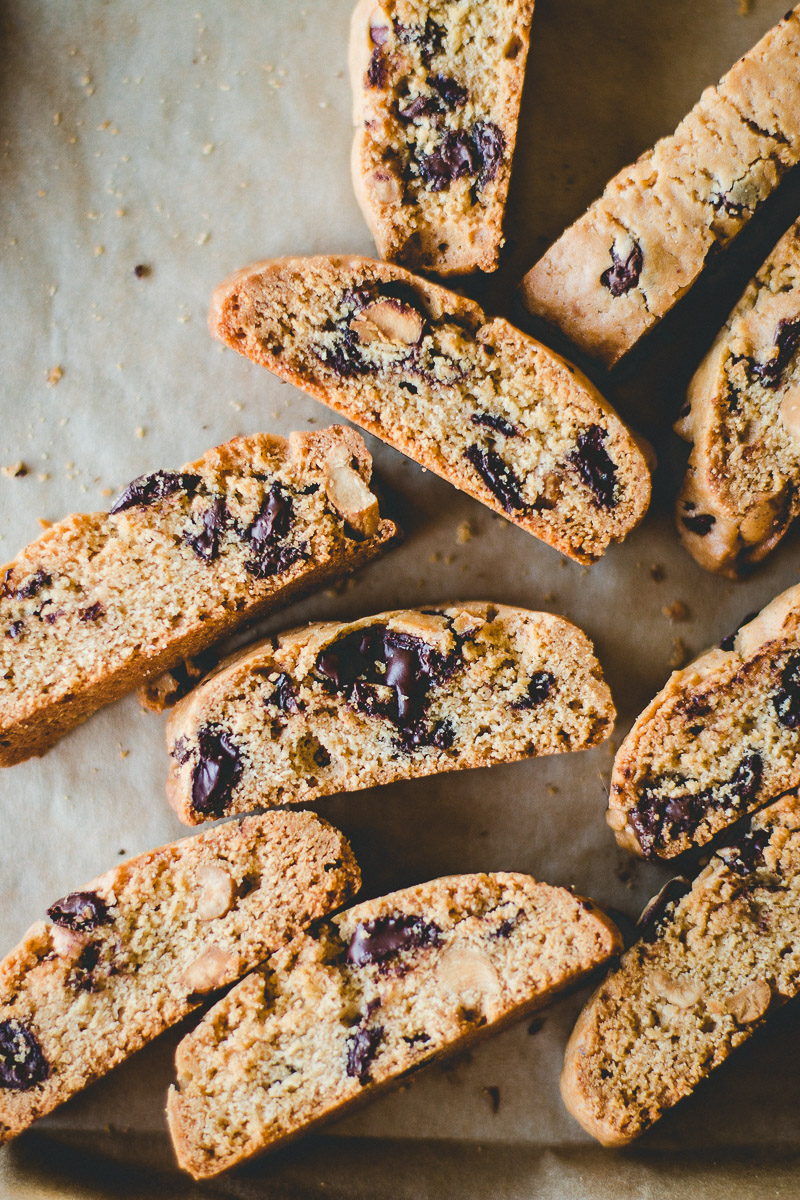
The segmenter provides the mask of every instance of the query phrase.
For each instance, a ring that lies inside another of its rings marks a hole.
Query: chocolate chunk
[[[447,189],[453,181],[477,174],[481,166],[481,161],[472,138],[465,129],[446,131],[437,148],[428,155],[421,155],[417,163],[420,176],[434,193]]]
[[[684,526],[691,532],[699,536],[706,536],[711,530],[716,522],[716,518],[711,514],[703,513],[689,515],[683,514],[681,520]]]
[[[419,95],[403,108],[398,106],[396,111],[399,118],[406,121],[415,121],[424,116],[432,117],[440,113],[440,102],[438,97]]]
[[[717,193],[711,195],[711,204],[715,211],[723,210],[727,216],[741,217],[745,211],[749,211],[744,204],[732,201],[730,197],[727,193]]]
[[[591,490],[597,507],[612,508],[616,506],[616,466],[609,456],[603,445],[607,434],[599,425],[592,425],[579,434],[577,440],[577,448],[567,456],[568,460],[576,469],[582,482]]]
[[[348,1037],[345,1043],[346,1059],[346,1072],[348,1077],[357,1078],[362,1087],[371,1080],[370,1066],[375,1057],[383,1037],[383,1026],[376,1026],[369,1029],[361,1027]]]
[[[444,28],[428,16],[424,24],[403,25],[397,18],[393,20],[394,31],[400,42],[407,45],[414,45],[418,47],[421,59],[424,65],[430,65],[431,60],[441,49],[445,32]]]
[[[773,704],[779,723],[787,729],[797,729],[800,725],[800,655],[793,655],[787,662],[781,673],[781,687],[773,698]]]
[[[757,616],[757,612],[749,612],[742,620],[733,631],[724,637],[719,644],[719,648],[728,651],[733,651],[735,640],[739,630]]]
[[[770,839],[769,831],[765,829],[751,829],[743,836],[738,847],[727,848],[720,851],[720,855],[728,868],[740,875],[745,876],[751,874],[760,866],[764,864],[764,851]]]
[[[777,349],[777,354],[762,364],[753,364],[752,372],[768,389],[777,389],[782,383],[784,373],[800,345],[800,318],[779,320],[776,327],[773,344]]]
[[[520,436],[520,431],[514,426],[501,417],[490,413],[473,413],[470,418],[471,422],[478,426],[485,426],[494,430],[506,437],[516,437]]]
[[[219,497],[200,516],[201,527],[198,533],[191,530],[184,532],[184,540],[201,559],[208,562],[215,560],[219,552],[219,538],[225,527],[228,516],[226,504],[224,497]]]
[[[516,710],[523,710],[533,708],[544,702],[549,696],[556,682],[556,678],[552,673],[545,671],[538,671],[533,674],[527,688],[527,695],[512,703],[510,707]]]
[[[286,536],[291,529],[293,518],[293,505],[291,496],[279,483],[274,482],[255,519],[246,532],[247,540],[257,549]]]
[[[450,720],[445,719],[435,722],[431,725],[423,721],[418,721],[401,729],[397,743],[405,750],[410,750],[426,746],[432,746],[444,750],[451,748],[455,740],[455,730]]]
[[[106,904],[95,892],[73,892],[51,905],[47,912],[49,919],[56,925],[78,931],[88,931],[100,925],[108,924],[111,920]]]
[[[149,506],[179,491],[192,495],[200,482],[200,477],[196,475],[157,471],[150,474],[141,476],[133,480],[111,507],[110,514],[115,514],[134,506]]]
[[[483,448],[476,444],[472,444],[464,452],[464,456],[471,464],[498,500],[506,512],[523,511],[529,507],[521,493],[522,483],[511,468],[495,450]]]
[[[507,939],[518,925],[521,920],[524,912],[520,909],[513,917],[504,919],[500,924],[495,932],[494,936],[501,939]]]
[[[105,609],[102,603],[98,601],[80,611],[79,616],[80,622],[96,622],[101,616],[105,615]],[[50,620],[49,616],[44,619]]]
[[[169,752],[171,758],[178,762],[179,765],[184,765],[191,757],[192,752],[189,740],[185,737],[181,737],[174,743]]]
[[[315,666],[318,673],[331,681],[337,691],[342,691],[349,685],[354,683],[359,675],[369,670],[375,658],[373,644],[377,634],[384,632],[385,626],[375,626],[364,630],[358,630],[339,639],[332,643],[318,654]]]
[[[192,775],[192,805],[196,812],[217,816],[223,815],[232,791],[241,776],[242,762],[238,748],[228,732],[215,726],[200,729],[198,736],[198,760]]]
[[[410,1045],[427,1043],[431,1040],[430,1035],[424,1032],[419,1032],[412,1035],[402,1035],[403,1041]]]
[[[623,295],[637,285],[643,265],[643,256],[641,247],[635,240],[628,256],[622,260],[617,253],[616,246],[611,246],[611,256],[613,265],[601,274],[600,281],[611,293],[615,298]]]
[[[23,585],[15,589],[13,594],[16,599],[25,599],[32,598],[38,594],[42,588],[49,586],[51,583],[51,576],[39,568]]]
[[[384,45],[387,41],[389,36],[389,29],[387,25],[371,24],[369,31],[370,39],[373,45],[380,46]]]
[[[348,962],[355,966],[385,962],[401,951],[439,945],[441,940],[441,929],[434,922],[427,922],[420,916],[402,915],[386,916],[359,924],[351,938],[346,955]]]
[[[445,111],[453,111],[464,106],[468,97],[468,90],[453,78],[440,74],[428,75],[426,82],[438,95],[441,100]]]
[[[20,637],[24,631],[25,625],[24,621],[17,621],[11,623],[6,631],[5,636],[14,639],[16,639]]]
[[[418,678],[420,663],[414,646],[405,644],[398,638],[387,632],[384,637],[384,649],[386,666],[385,681],[386,685],[395,688],[398,702],[398,718],[401,723],[411,716],[415,686]]]
[[[361,352],[361,344],[355,332],[348,327],[344,327],[339,329],[339,336],[333,348],[322,347],[316,351],[319,358],[337,374],[344,378],[352,378],[373,372],[377,369],[375,365],[365,360]]]
[[[282,573],[287,570],[297,562],[308,557],[306,545],[304,542],[301,546],[280,546],[268,547],[255,559],[244,562],[245,570],[257,578],[265,578]]]
[[[644,909],[636,925],[636,929],[643,942],[651,943],[656,940],[661,930],[667,922],[672,908],[681,898],[691,890],[691,883],[685,877],[679,876],[668,881]]]
[[[478,122],[473,126],[472,133],[473,144],[479,161],[479,171],[476,186],[479,191],[495,178],[499,164],[505,150],[505,138],[498,126],[491,122]]]
[[[269,699],[269,703],[274,705],[284,712],[296,714],[301,711],[291,678],[286,673],[281,673],[277,679],[275,689]]]
[[[0,1087],[22,1091],[29,1090],[46,1080],[51,1072],[37,1038],[23,1023],[15,1019],[0,1021]]]
[[[372,52],[366,75],[366,83],[368,87],[375,89],[385,89],[388,79],[389,60],[380,45],[376,45]]]

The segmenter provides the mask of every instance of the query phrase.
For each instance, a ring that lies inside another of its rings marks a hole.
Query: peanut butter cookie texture
[[[607,818],[620,844],[641,856],[671,858],[691,847],[705,844],[725,827],[770,800],[800,786],[800,584],[775,598],[760,614],[682,670],[674,672],[663,689],[638,718],[617,753],[613,769]]]
[[[426,1062],[463,1048],[547,1002],[622,949],[615,925],[590,902],[522,875],[497,873],[443,878],[358,905],[296,940],[230,992],[179,1045],[176,1056],[178,1083],[169,1093],[168,1118],[179,1164],[196,1178],[212,1176],[258,1152],[272,1148],[368,1100]]]
[[[440,0],[359,0],[351,21],[350,62],[356,128],[351,166],[356,194],[382,257],[442,275],[495,270],[502,241],[502,219],[509,183],[534,0],[488,0],[476,5]]]
[[[582,1011],[567,1048],[560,1089],[568,1109],[587,1131],[607,1146],[621,1146],[638,1137],[721,1063],[765,1022],[770,1012],[800,992],[800,801],[795,793],[772,804],[754,817],[748,830],[733,845],[718,851],[691,887],[686,880],[672,880],[646,910],[640,921],[640,940],[628,950]]]
[[[375,495],[369,490],[371,459],[359,434],[341,426],[311,434],[296,433],[288,439],[264,434],[234,439],[177,471],[158,471],[134,480],[107,513],[76,514],[53,526],[0,571],[0,765],[6,766],[45,752],[57,738],[101,707],[205,648],[246,621],[281,606],[301,592],[351,570],[380,553],[399,533],[394,523],[381,519]]]
[[[357,892],[361,877],[348,843],[337,830],[311,813],[300,812],[251,817],[163,847],[119,865],[49,907],[48,920],[35,923],[17,947],[0,963],[0,1142],[10,1138],[105,1073],[202,1003],[205,997],[232,982],[277,950],[313,921],[341,906]]]
[[[777,544],[800,511],[800,313],[800,221],[786,232],[747,288],[690,383],[686,406],[675,428],[678,433],[693,444],[684,483],[677,502],[676,518],[680,536],[694,558],[705,568],[736,578],[765,557]]]
[[[581,563],[594,562],[612,542],[622,540],[644,515],[650,496],[649,471],[636,441],[589,381],[572,366],[500,318],[489,321],[475,303],[389,264],[362,258],[336,256],[271,260],[244,269],[216,288],[209,323],[214,336],[322,401],[533,534]]]
[[[580,630],[559,616],[471,601],[442,607],[390,612],[345,624],[326,623],[294,630],[241,652],[175,707],[167,730],[172,765],[166,790],[181,819],[191,824],[262,806],[307,802],[325,794],[356,790],[401,779],[592,747],[610,735],[616,713],[590,642]]]
[[[521,297],[530,312],[559,327],[582,351],[612,366],[675,305],[696,281],[711,251],[730,243],[777,186],[786,171],[800,161],[800,9],[798,5],[733,66],[716,86],[708,88],[676,130],[612,179],[599,199],[559,239],[521,281]]]

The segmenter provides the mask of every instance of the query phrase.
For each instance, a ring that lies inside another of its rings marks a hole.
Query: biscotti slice
[[[382,551],[399,533],[394,523],[380,518],[377,500],[368,488],[372,462],[360,434],[339,426],[313,434],[296,433],[288,439],[264,434],[234,439],[175,472],[161,470],[134,480],[107,513],[76,514],[53,526],[0,571],[0,767],[44,753],[58,737],[104,705],[205,648],[216,639],[332,577],[350,571]]]
[[[800,584],[777,596],[759,615],[688,666],[673,673],[664,688],[638,718],[619,749],[613,766],[607,819],[620,844],[642,856],[670,858],[693,846],[703,845],[732,822],[800,784]]]
[[[616,713],[590,642],[574,625],[554,615],[478,601],[426,609],[388,612],[353,622],[310,625],[268,640],[237,655],[175,707],[167,729],[171,760],[167,792],[181,819],[190,824],[255,807],[307,802],[326,794],[356,790],[401,779],[592,747],[610,735]]]
[[[744,293],[690,383],[686,406],[675,428],[678,433],[693,444],[684,483],[677,502],[676,519],[682,541],[701,566],[735,578],[772,551],[800,510],[800,359],[796,353],[800,342],[800,222],[796,222],[783,236]]]
[[[731,68],[716,87],[708,88],[677,130],[612,179],[601,198],[559,238],[521,282],[521,297],[530,312],[559,327],[583,352],[613,365],[674,306],[695,282],[712,250],[730,242],[775,188],[787,170],[800,160],[800,6],[796,7]]]
[[[167,1114],[179,1164],[196,1178],[214,1175],[257,1152],[269,1149],[373,1097],[425,1062],[461,1049],[547,1002],[621,949],[621,939],[615,925],[588,901],[524,875],[499,873],[443,878],[361,904],[292,943],[215,1005],[176,1051],[177,1086],[170,1089]]]
[[[620,1146],[636,1138],[692,1089],[765,1022],[769,1012],[800,992],[800,799],[793,793],[758,813],[736,845],[718,851],[690,889],[686,881],[672,881],[642,915],[640,940],[630,948],[584,1008],[568,1044],[561,1086],[566,1107],[585,1129],[605,1145]]]
[[[578,370],[501,319],[488,321],[478,305],[393,265],[356,257],[318,257],[267,261],[244,269],[216,289],[209,322],[214,336],[335,409],[570,557],[587,563],[599,558],[613,540],[621,540],[643,516],[650,498],[649,474],[641,451],[611,408]]]
[[[359,870],[343,835],[313,814],[300,812],[251,817],[163,847],[119,865],[47,909],[50,922],[38,921],[0,965],[0,1142],[7,1139],[105,1073],[199,1005],[208,994],[235,981],[317,919],[351,899],[360,884]]]
[[[360,0],[352,14],[350,64],[356,131],[353,144],[352,169],[355,192],[382,257],[442,275],[495,270],[502,242],[502,220],[509,182],[534,0],[486,0],[479,4],[454,4],[444,0]]]

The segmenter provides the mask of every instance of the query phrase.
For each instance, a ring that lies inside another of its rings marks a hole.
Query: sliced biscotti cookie
[[[345,903],[359,887],[360,875],[348,843],[337,830],[311,813],[276,813],[235,822],[161,848],[121,864],[48,908],[49,922],[38,921],[0,965],[0,1142],[13,1136],[184,1017],[210,993],[235,981],[315,920]]]
[[[695,282],[712,250],[731,242],[800,156],[800,6],[796,7],[732,68],[715,87],[708,88],[677,130],[612,179],[600,199],[560,237],[521,282],[522,301],[530,312],[559,327],[584,352],[612,366],[673,307]]]
[[[565,1105],[586,1130],[606,1145],[619,1146],[636,1138],[699,1083],[766,1020],[768,1012],[800,992],[800,801],[795,793],[760,811],[734,846],[719,850],[692,886],[674,880],[643,914],[640,940],[629,949],[583,1010],[568,1044],[561,1084]]]
[[[677,501],[676,518],[681,539],[701,566],[736,578],[771,551],[800,511],[800,301],[800,222],[796,222],[783,236],[744,293],[690,383],[686,405],[675,428],[678,433],[693,444],[685,480]]]
[[[292,943],[230,992],[179,1045],[176,1057],[178,1083],[169,1093],[167,1114],[179,1164],[197,1178],[214,1175],[259,1151],[269,1149],[371,1098],[426,1062],[466,1046],[539,1006],[620,951],[622,941],[614,924],[588,901],[524,875],[500,873],[447,877],[359,905]]]
[[[800,584],[775,598],[758,616],[682,670],[674,672],[663,689],[638,718],[618,751],[613,768],[607,819],[621,845],[645,857],[671,858],[692,846],[702,845],[738,818],[800,784]]]
[[[377,500],[368,488],[372,462],[360,434],[340,426],[310,434],[293,434],[289,439],[263,434],[234,439],[175,472],[161,470],[133,481],[107,513],[74,515],[53,526],[0,571],[0,765],[6,766],[44,752],[54,740],[102,706],[196,653],[246,621],[288,602],[298,593],[357,567],[383,550],[399,532],[394,524],[380,517]]]
[[[351,791],[406,778],[591,747],[610,735],[616,713],[590,642],[573,624],[550,614],[480,602],[389,612],[354,622],[311,625],[243,650],[175,707],[167,729],[171,760],[167,792],[181,819],[190,824],[263,806],[307,802],[328,793]]]
[[[645,459],[629,432],[595,389],[575,368],[501,319],[488,320],[477,304],[389,264],[355,257],[318,257],[267,261],[244,269],[215,290],[209,326],[216,337],[335,409],[580,563],[595,561],[614,540],[621,540],[645,514],[651,488]]]
[[[351,165],[356,194],[382,257],[442,275],[495,270],[502,241],[502,218],[507,196],[534,0],[487,0],[480,4],[457,4],[441,0],[361,0],[352,14],[350,64],[356,130]]]

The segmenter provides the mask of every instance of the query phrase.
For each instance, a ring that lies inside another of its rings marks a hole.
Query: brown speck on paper
[[[2,467],[2,474],[11,478],[25,477],[28,473],[28,467],[23,461],[16,461],[18,462]]]
[[[499,1112],[501,1098],[499,1086],[485,1086],[484,1091],[489,1099],[493,1115]]]
[[[688,620],[690,616],[690,611],[687,605],[681,601],[675,601],[672,603],[662,607],[662,612],[671,622],[676,623],[684,622]]]

